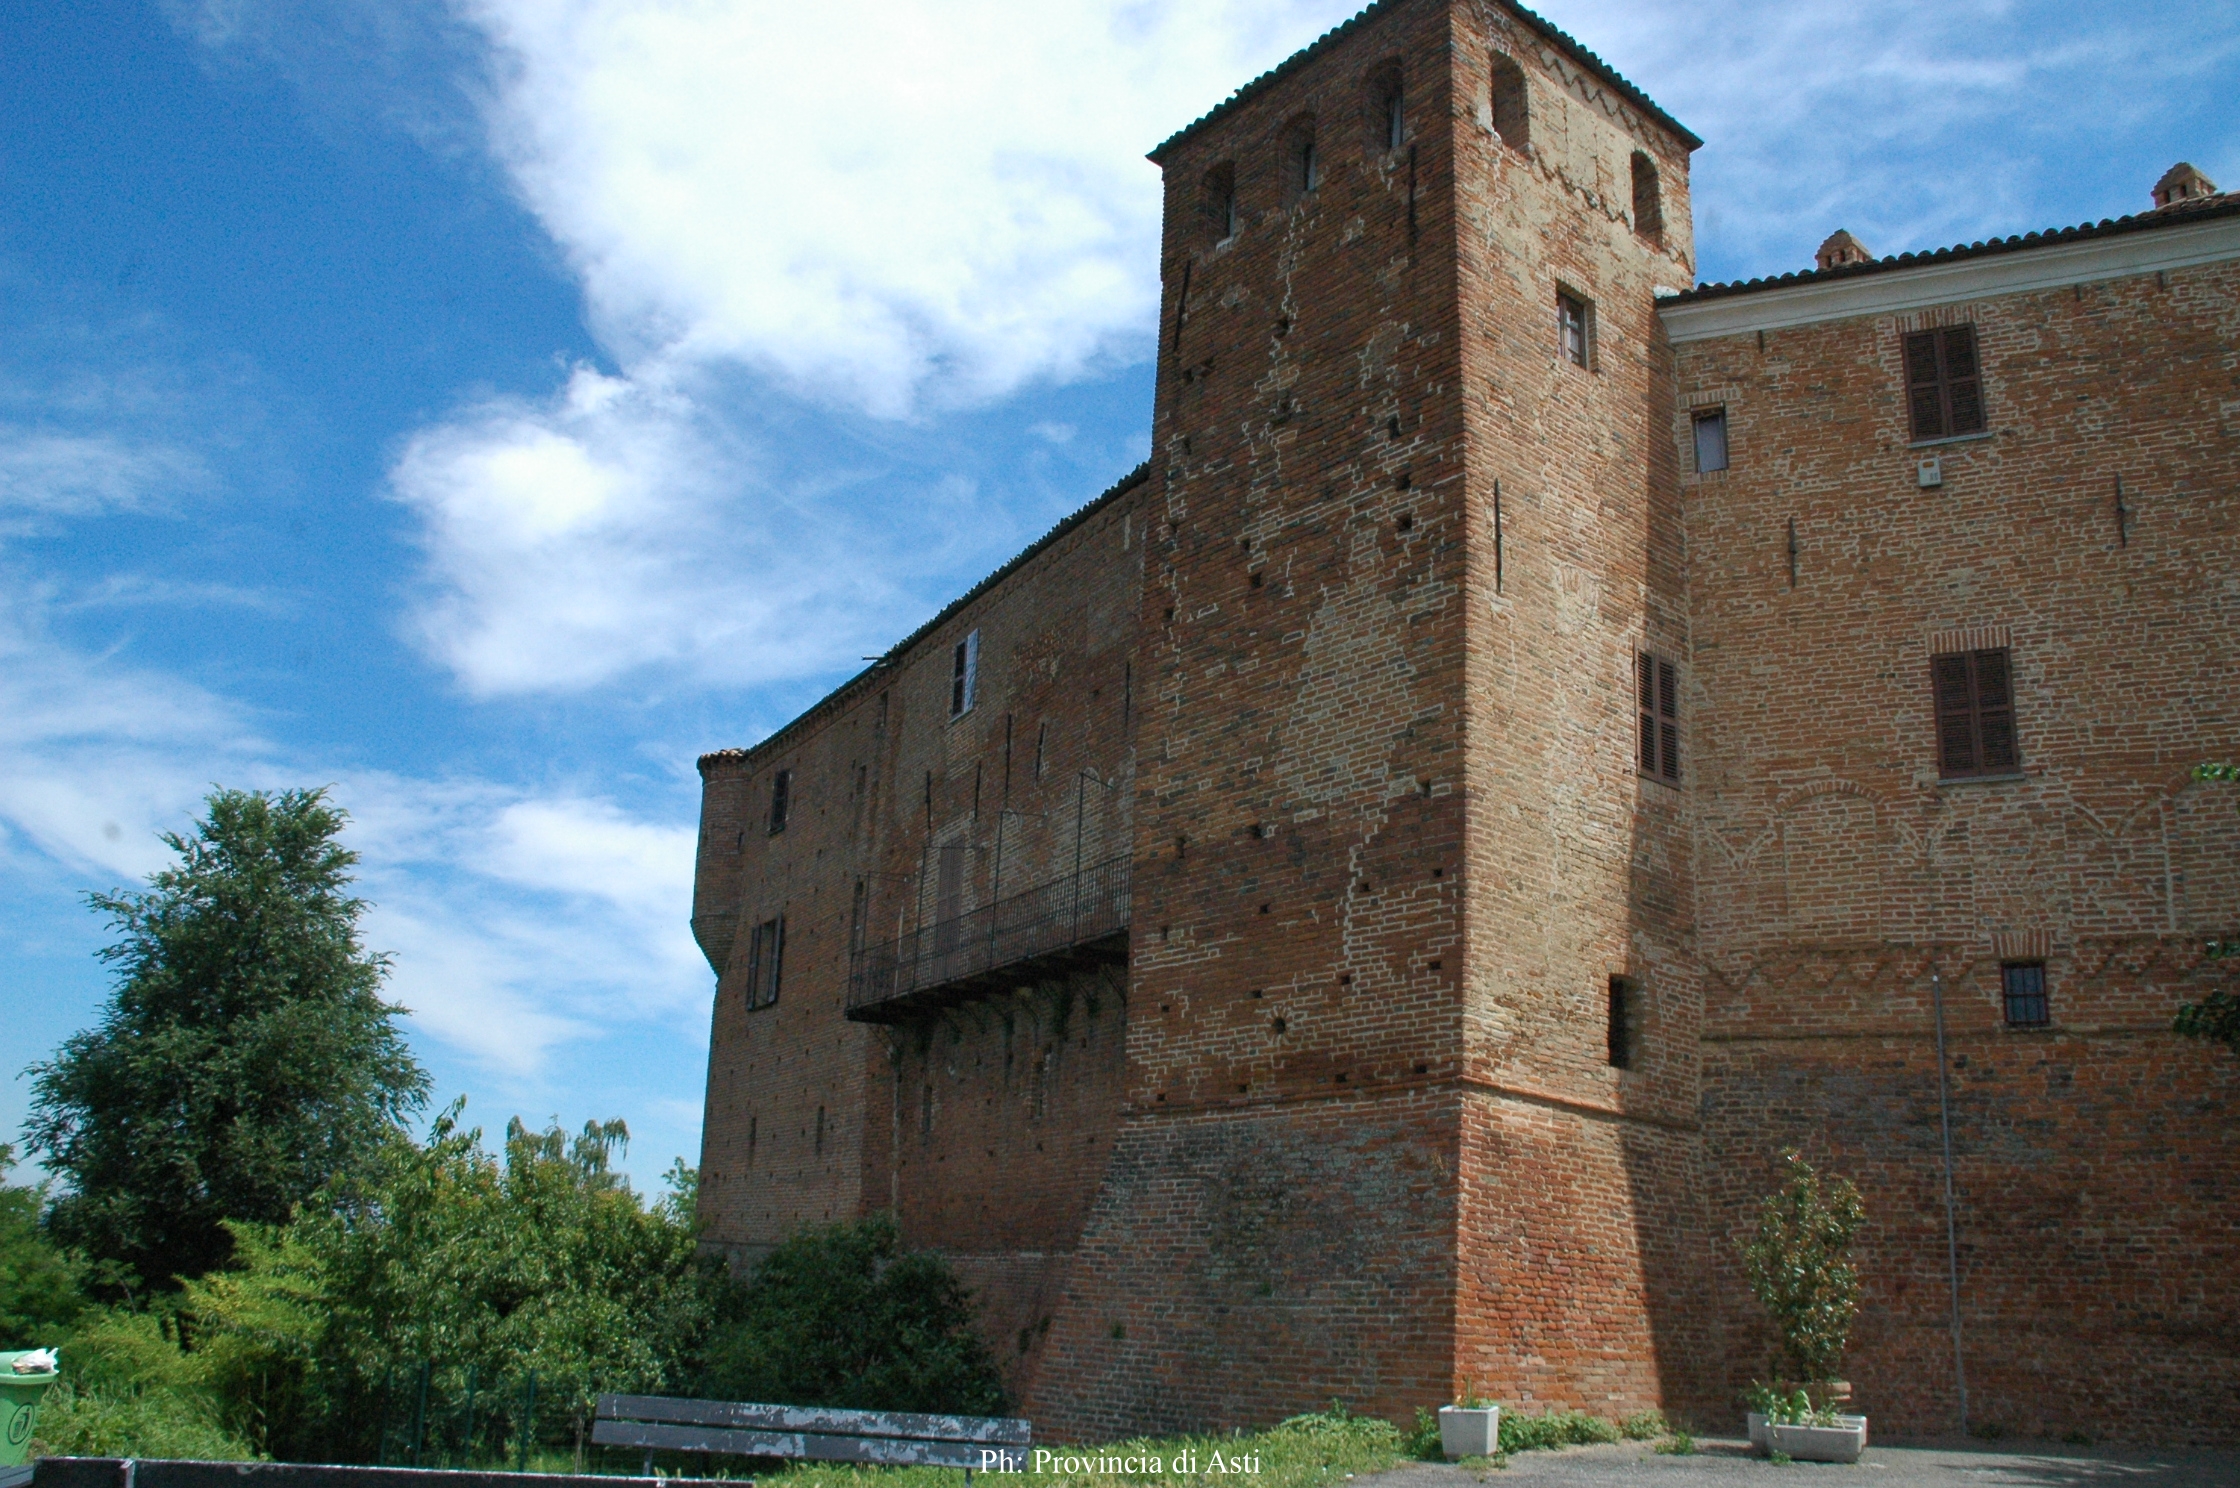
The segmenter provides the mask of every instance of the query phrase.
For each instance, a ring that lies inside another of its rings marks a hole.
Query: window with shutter
[[[1966,324],[1908,333],[1903,344],[1912,437],[1916,442],[1982,432],[1986,428],[1974,325]]]
[[[745,991],[747,1008],[753,1009],[771,1005],[777,1001],[781,976],[784,936],[784,916],[754,925],[749,938],[749,964]]]
[[[977,667],[980,636],[976,628],[954,646],[953,654],[951,717],[961,717],[972,710],[976,701]]]
[[[1643,775],[1677,785],[1680,779],[1680,755],[1677,710],[1677,670],[1674,663],[1643,651],[1637,654],[1638,769]]]
[[[2021,769],[2012,697],[2010,653],[2005,648],[1939,655],[1932,659],[1932,682],[1940,777],[1950,779],[2014,774]]]

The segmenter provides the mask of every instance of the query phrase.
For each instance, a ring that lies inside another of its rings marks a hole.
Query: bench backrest
[[[967,1443],[991,1446],[1023,1447],[1031,1442],[1031,1422],[1016,1418],[992,1418],[900,1412],[879,1412],[612,1394],[602,1394],[597,1399],[596,1416],[598,1420],[643,1422],[752,1431]]]

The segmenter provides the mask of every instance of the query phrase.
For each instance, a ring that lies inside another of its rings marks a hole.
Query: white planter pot
[[[1746,1426],[1750,1446],[1753,1451],[1762,1454],[1771,1449],[1766,1414],[1754,1411],[1746,1413]]]
[[[1856,1463],[1867,1443],[1867,1419],[1862,1416],[1838,1416],[1836,1426],[1771,1425],[1766,1428],[1771,1448],[1799,1461],[1838,1463]]]
[[[1498,1425],[1500,1412],[1498,1407],[1474,1408],[1443,1406],[1438,1413],[1442,1451],[1449,1460],[1494,1455],[1498,1450]]]

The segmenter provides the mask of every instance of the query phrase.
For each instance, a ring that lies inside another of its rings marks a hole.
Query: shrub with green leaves
[[[84,1267],[79,1258],[55,1246],[40,1225],[40,1212],[46,1200],[46,1188],[4,1184],[15,1159],[11,1145],[0,1142],[0,1348],[33,1347],[56,1341],[60,1333],[87,1305],[81,1289]]]
[[[1754,1292],[1773,1318],[1788,1359],[1804,1381],[1836,1379],[1859,1305],[1861,1285],[1849,1249],[1864,1220],[1863,1206],[1854,1185],[1839,1177],[1824,1180],[1797,1150],[1782,1154],[1785,1177],[1779,1189],[1761,1203],[1756,1231],[1742,1249],[1746,1274]]]
[[[857,1221],[802,1230],[761,1260],[729,1305],[709,1349],[706,1391],[721,1398],[831,1407],[995,1415],[1007,1408],[1001,1378],[974,1324],[970,1296],[944,1260],[932,1253],[903,1251],[894,1218],[882,1213]]]
[[[1608,1420],[1577,1410],[1555,1410],[1551,1408],[1536,1417],[1504,1411],[1499,1423],[1498,1432],[1500,1449],[1504,1454],[1569,1446],[1613,1443],[1622,1439],[1619,1427]]]

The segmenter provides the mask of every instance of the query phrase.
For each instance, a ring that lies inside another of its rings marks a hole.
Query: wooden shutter
[[[1916,442],[1983,431],[1985,424],[1975,331],[1972,323],[1909,333],[1903,345],[1912,436]]]
[[[1980,388],[1975,331],[1973,324],[1945,327],[1941,334],[1942,369],[1947,415],[1946,428],[1953,435],[1981,432],[1985,426]]]
[[[1638,767],[1642,773],[1677,783],[1680,778],[1679,740],[1677,724],[1677,677],[1675,665],[1644,651],[1637,654]]]
[[[764,958],[763,935],[764,927],[759,923],[750,928],[749,944],[749,962],[745,987],[745,1004],[750,1009],[760,1006],[760,989]]]
[[[767,975],[764,1005],[774,1004],[778,999],[780,986],[785,935],[785,920],[783,915],[768,923],[769,943],[767,958]]]
[[[2010,654],[2004,648],[1936,656],[1931,663],[1940,775],[1946,778],[2010,774],[2020,769],[2012,699]]]

